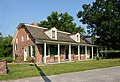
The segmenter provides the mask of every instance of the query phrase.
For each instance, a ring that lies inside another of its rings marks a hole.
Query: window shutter
[[[29,55],[31,58],[31,46],[29,46]]]
[[[36,46],[31,46],[33,47],[33,52],[34,58],[36,54],[35,47]]]

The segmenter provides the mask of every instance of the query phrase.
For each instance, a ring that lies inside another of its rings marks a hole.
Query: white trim
[[[14,44],[15,38],[16,38],[18,33],[18,29],[16,29],[16,32],[14,34],[13,39],[11,43],[12,44]],[[19,26],[19,25],[18,24],[18,26]]]
[[[58,62],[60,62],[60,44],[58,44]]]
[[[24,47],[24,61],[27,61],[27,57],[28,53],[27,54],[27,49],[28,48]]]
[[[71,61],[71,45],[69,45],[69,61]]]
[[[21,41],[24,41],[24,36],[21,36]]]
[[[57,40],[57,29],[54,27],[50,29],[51,31],[51,39]],[[53,38],[53,30],[55,33],[55,38]]]
[[[30,47],[31,51],[30,49],[31,55],[31,57],[35,57],[33,55],[33,47],[31,46],[30,45],[31,49]]]
[[[72,34],[71,33],[60,31],[57,32],[68,34]]]
[[[17,44],[15,44],[14,47],[14,51],[18,50],[17,49]]]
[[[46,65],[46,43],[44,43],[44,62]]]
[[[105,47],[103,46],[96,45],[88,44],[84,44],[78,43],[66,42],[53,41],[45,40],[39,40],[39,43],[38,41],[34,42],[37,44],[41,43],[42,44],[45,42],[51,44],[63,44],[67,45],[71,44],[72,45],[77,45],[86,46],[90,46],[99,47],[97,46],[101,47]]]
[[[27,35],[27,40],[30,40],[30,38],[28,34]]]
[[[78,44],[78,60],[80,60],[80,46]]]
[[[87,58],[87,46],[85,46],[85,50],[86,60]]]
[[[92,47],[92,60],[93,58],[93,45]]]
[[[29,24],[23,24],[27,26],[34,27],[44,29],[48,29],[46,28],[37,26]]]
[[[16,43],[18,43],[18,38],[16,38]]]
[[[53,39],[57,40],[57,31],[55,30],[51,30],[51,39]],[[53,31],[55,33],[54,35],[54,39],[53,36]]]

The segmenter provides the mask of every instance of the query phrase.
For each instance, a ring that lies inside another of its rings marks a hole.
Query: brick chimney
[[[32,22],[31,25],[38,26],[38,23],[36,22]]]

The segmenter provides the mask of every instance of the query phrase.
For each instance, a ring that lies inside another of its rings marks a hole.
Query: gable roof
[[[45,34],[44,32],[47,30],[49,30],[49,29],[41,27],[28,24],[20,23],[17,28],[17,29],[21,28],[22,25],[24,25],[29,32],[36,41],[39,40],[45,40],[54,41],[53,39],[52,39]],[[71,38],[70,37],[71,33],[64,32],[60,31],[57,31],[57,40],[55,40],[55,41],[64,42],[68,42],[77,43]],[[80,38],[80,43],[83,44],[91,44],[83,38]]]
[[[43,28],[35,28],[35,27],[27,26],[27,25],[25,25],[28,30],[34,38],[34,39],[38,40],[39,39],[39,40],[54,40],[47,36],[44,32],[44,31],[46,31],[46,29],[43,29]],[[65,41],[65,42],[76,42],[72,39],[69,37],[69,34],[63,33],[62,32],[59,32],[59,31],[57,32],[57,41]],[[48,29],[47,29],[48,30]]]

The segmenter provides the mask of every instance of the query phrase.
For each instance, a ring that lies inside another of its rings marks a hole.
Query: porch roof
[[[25,26],[33,37],[37,42],[38,42],[42,40],[48,41],[46,40],[51,41],[55,42],[53,41],[63,42],[76,43],[79,43],[77,42],[76,42],[71,38],[68,36],[71,35],[63,32],[58,31],[57,34],[57,40],[54,40],[47,36],[44,32],[45,30],[46,32],[47,28],[44,28],[40,27],[42,28],[37,27],[37,28],[32,25],[23,24],[25,25]],[[80,44],[90,44],[90,42],[86,40],[84,39],[86,38],[80,38]]]
[[[36,40],[35,44],[36,43],[37,44],[41,44],[45,43],[54,45],[55,44],[68,45],[78,46],[77,45],[83,46],[87,46],[100,47],[107,47],[105,46],[96,45],[90,44],[79,43],[75,42],[77,43],[73,42],[65,42],[55,41],[43,40],[38,40],[40,39]]]

